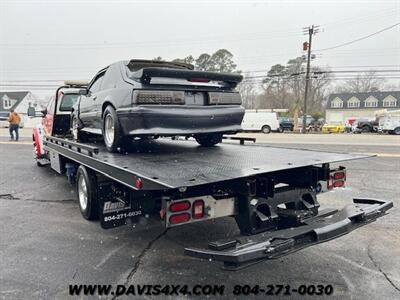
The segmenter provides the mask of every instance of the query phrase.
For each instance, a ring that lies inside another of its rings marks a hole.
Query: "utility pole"
[[[302,134],[306,134],[307,109],[308,92],[309,88],[310,74],[311,51],[312,41],[312,37],[318,30],[317,31],[317,26],[312,25],[312,26],[305,28],[303,28],[305,34],[308,34],[309,38],[308,44],[306,41],[303,45],[303,50],[307,50],[307,58],[306,79],[305,88],[304,101],[303,109],[302,130]]]

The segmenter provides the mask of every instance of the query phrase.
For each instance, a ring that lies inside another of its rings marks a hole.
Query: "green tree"
[[[195,68],[196,70],[205,71],[212,69],[211,55],[210,55],[206,53],[202,53],[195,61]]]
[[[233,59],[233,54],[227,50],[225,49],[220,49],[210,56],[210,71],[227,72],[234,72],[237,66],[234,62]]]
[[[190,55],[182,59],[180,58],[175,59],[171,62],[176,62],[189,64],[193,64],[195,59],[194,59],[192,55]]]

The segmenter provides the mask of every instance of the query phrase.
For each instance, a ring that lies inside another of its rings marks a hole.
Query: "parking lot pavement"
[[[237,134],[237,136],[248,137],[255,137],[258,143],[279,144],[313,144],[320,145],[318,144],[333,145],[347,145],[370,146],[374,145],[379,146],[395,146],[400,147],[400,136],[394,135],[372,133],[356,134],[350,133],[334,134],[314,133],[305,135],[298,133],[292,133],[288,132],[282,133],[273,133],[267,134],[251,132]]]
[[[386,216],[369,225],[333,241],[308,248],[277,260],[263,262],[246,269],[235,272],[222,271],[218,263],[194,259],[183,255],[183,247],[204,247],[209,241],[236,234],[238,230],[233,220],[224,218],[211,222],[200,223],[179,227],[166,231],[155,221],[140,225],[120,227],[112,230],[103,230],[98,223],[85,221],[80,215],[74,188],[68,184],[65,178],[56,174],[47,168],[39,168],[33,163],[30,143],[20,144],[3,142],[0,146],[0,226],[1,230],[0,247],[0,296],[4,299],[67,298],[68,284],[190,284],[225,284],[227,298],[233,298],[231,292],[235,284],[265,285],[270,284],[289,284],[293,287],[303,284],[333,284],[334,294],[328,299],[397,299],[400,295],[400,184],[400,160],[396,155],[397,145],[385,146],[357,146],[357,152],[393,153],[393,156],[377,157],[343,163],[348,169],[348,183],[346,188],[322,195],[319,200],[322,206],[341,207],[356,197],[371,197],[392,200],[395,205]],[[321,145],[304,143],[288,145],[294,147],[347,152],[355,151],[354,145]],[[284,143],[276,146],[289,146]]]

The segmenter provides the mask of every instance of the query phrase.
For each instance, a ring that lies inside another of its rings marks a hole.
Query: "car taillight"
[[[186,222],[190,220],[190,214],[188,213],[181,213],[179,214],[175,214],[171,216],[170,215],[169,222],[172,224],[178,224]]]
[[[235,104],[239,105],[242,103],[240,94],[238,93],[228,93],[214,92],[210,92],[208,93],[209,97],[209,104],[212,105],[222,105]]]
[[[140,90],[135,90],[132,95],[132,103],[135,104],[185,104],[185,96],[184,91],[174,91]]]
[[[188,201],[183,201],[179,202],[176,202],[171,204],[169,207],[170,212],[179,212],[188,210],[190,207],[190,202]]]
[[[193,202],[192,211],[192,216],[194,219],[198,219],[203,218],[204,214],[204,201],[202,200],[197,200]]]

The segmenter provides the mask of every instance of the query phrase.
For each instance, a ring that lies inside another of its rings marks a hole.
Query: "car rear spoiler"
[[[347,206],[341,210],[331,209],[326,209],[319,212],[317,216],[308,218],[303,220],[301,226],[290,228],[264,232],[246,237],[241,236],[234,238],[211,242],[208,249],[185,248],[185,254],[190,256],[209,260],[222,261],[226,270],[237,270],[265,260],[278,258],[307,247],[334,239],[350,232],[355,229],[368,224],[385,215],[387,210],[393,207],[393,202],[375,199],[353,199],[353,204]]]
[[[203,71],[198,71],[181,69],[165,68],[150,67],[148,68],[144,68],[130,74],[130,78],[139,80],[143,83],[147,84],[151,84],[151,78],[155,77],[159,77],[181,79],[186,79],[190,81],[197,82],[219,81],[227,84],[231,88],[237,87],[235,86],[242,81],[243,77],[242,75],[230,73],[223,73]]]

